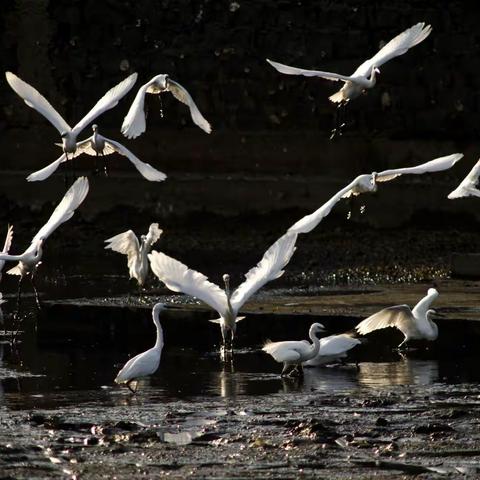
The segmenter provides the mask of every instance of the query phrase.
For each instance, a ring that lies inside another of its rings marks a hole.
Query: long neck
[[[421,299],[413,309],[412,312],[415,317],[421,316],[425,316],[428,309],[438,295],[438,291],[429,291],[429,292],[425,297]]]
[[[317,356],[318,353],[320,348],[320,342],[318,338],[316,336],[313,330],[314,329],[310,329],[309,334],[310,339],[312,340],[312,344],[309,352],[305,358],[304,361],[311,359]]]
[[[162,348],[164,343],[163,332],[159,319],[159,312],[155,312],[153,317],[153,321],[156,327],[157,332],[156,339],[155,348]]]

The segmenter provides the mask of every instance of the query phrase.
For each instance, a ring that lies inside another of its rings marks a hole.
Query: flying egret
[[[320,344],[319,351],[315,357],[303,363],[303,366],[315,367],[332,363],[336,363],[347,357],[347,352],[356,346],[362,343],[358,338],[354,338],[348,334],[340,334],[338,335],[333,335],[326,337],[320,339]]]
[[[4,254],[8,254],[9,251],[11,246],[13,235],[13,226],[9,225],[8,227],[4,245],[3,249],[1,253]],[[2,271],[5,264],[5,260],[0,260],[0,282],[2,278]]]
[[[47,222],[37,233],[32,240],[29,247],[21,254],[17,255],[4,254],[0,254],[0,261],[10,261],[19,262],[16,266],[6,272],[8,274],[20,276],[18,287],[18,303],[20,300],[21,288],[24,277],[29,275],[35,292],[36,298],[38,304],[38,295],[34,283],[34,277],[36,270],[42,259],[44,243],[48,238],[60,225],[68,220],[74,215],[75,211],[83,201],[88,193],[89,187],[88,179],[85,177],[79,177],[68,190],[61,201],[55,209]]]
[[[160,94],[164,92],[171,92],[175,98],[189,107],[191,116],[194,123],[207,133],[211,133],[211,127],[208,121],[204,118],[187,90],[182,86],[173,80],[166,74],[161,74],[154,77],[139,89],[135,98],[122,124],[121,131],[126,138],[135,138],[141,135],[146,129],[146,118],[144,108],[145,94]]]
[[[159,367],[161,355],[164,344],[163,332],[159,318],[160,314],[167,306],[162,303],[156,303],[152,310],[152,316],[153,322],[156,328],[156,341],[154,346],[145,352],[141,353],[130,359],[118,373],[114,381],[118,384],[125,384],[134,395],[137,390],[137,379],[152,375]],[[130,385],[135,381],[135,389]]]
[[[62,117],[40,93],[34,88],[22,80],[11,72],[6,72],[6,77],[7,81],[11,87],[25,102],[30,107],[35,109],[47,119],[59,132],[62,138],[62,148],[65,155],[75,153],[77,148],[77,137],[82,130],[101,114],[117,105],[120,99],[127,94],[137,80],[137,73],[132,74],[107,92],[83,118],[72,129]]]
[[[302,373],[302,363],[307,361],[316,357],[320,348],[320,342],[315,333],[325,332],[325,327],[319,323],[313,323],[309,330],[309,336],[312,343],[305,340],[299,341],[285,341],[275,342],[267,341],[263,347],[262,350],[272,356],[275,361],[284,364],[281,375],[292,375],[293,372]]]
[[[148,256],[152,247],[159,239],[163,232],[159,227],[158,223],[152,223],[149,228],[147,235],[142,235],[140,242],[135,234],[132,230],[126,231],[104,241],[109,243],[105,247],[105,249],[110,249],[116,252],[127,255],[127,261],[130,277],[136,279],[140,287],[144,285],[148,273],[149,265]]]
[[[412,310],[408,305],[399,305],[386,308],[376,313],[359,323],[355,328],[359,334],[364,335],[376,330],[391,327],[396,328],[404,334],[405,338],[397,347],[400,348],[412,339],[415,340],[425,339],[431,341],[437,340],[438,334],[438,327],[430,318],[435,311],[428,308],[439,295],[438,291],[434,288],[430,288],[424,298],[422,298]]]
[[[233,342],[237,323],[246,317],[238,317],[238,312],[247,300],[265,284],[283,275],[283,269],[288,263],[295,250],[297,235],[287,233],[275,242],[265,253],[261,261],[245,275],[246,279],[232,294],[230,290],[230,278],[228,274],[222,275],[225,286],[224,290],[209,281],[205,275],[189,268],[180,262],[162,253],[154,251],[148,255],[152,269],[156,276],[172,291],[185,293],[201,300],[218,312],[220,318],[209,321],[220,325],[223,341],[223,351],[233,350]]]
[[[472,169],[455,190],[454,190],[448,195],[448,199],[455,199],[464,197],[473,196],[480,197],[480,190],[476,188],[478,183],[478,179],[480,174],[480,158]]]
[[[86,139],[77,143],[75,152],[70,155],[70,160],[84,153],[89,155],[98,157],[99,155],[103,156],[115,153],[125,156],[146,179],[150,181],[162,181],[166,179],[166,175],[153,167],[149,164],[141,161],[129,150],[126,147],[115,141],[102,136],[98,132],[98,125],[92,125],[93,135]],[[64,153],[61,157],[42,169],[31,174],[27,178],[28,181],[40,181],[44,180],[54,173],[60,165],[68,160],[68,156]]]
[[[394,38],[384,46],[371,58],[362,63],[351,76],[334,73],[319,71],[302,69],[267,60],[275,69],[282,73],[290,75],[301,75],[309,77],[319,77],[333,81],[341,81],[345,82],[342,88],[337,92],[328,98],[332,103],[346,103],[357,97],[366,90],[374,87],[376,83],[376,74],[380,73],[378,67],[390,60],[407,52],[409,49],[418,44],[428,37],[432,29],[430,25],[420,22],[401,33]]]

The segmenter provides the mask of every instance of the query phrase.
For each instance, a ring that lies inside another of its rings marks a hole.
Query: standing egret
[[[43,247],[46,240],[60,225],[68,220],[74,215],[75,211],[83,201],[88,193],[89,187],[88,179],[85,177],[79,177],[68,190],[61,201],[55,209],[47,222],[37,233],[32,240],[29,247],[21,254],[17,255],[4,254],[0,254],[0,261],[10,261],[19,262],[16,266],[6,272],[8,274],[20,276],[18,287],[18,302],[20,299],[21,289],[23,278],[29,274],[35,293],[38,304],[38,295],[34,283],[34,276],[37,268],[41,261],[43,253]]]
[[[480,197],[480,190],[476,188],[478,183],[478,179],[480,174],[480,159],[477,162],[468,174],[459,185],[459,186],[448,195],[448,199],[456,199],[464,197],[473,196]]]
[[[141,353],[130,359],[118,373],[114,381],[118,384],[125,384],[134,395],[137,389],[137,379],[151,375],[159,368],[161,355],[164,344],[163,332],[159,318],[160,314],[167,306],[162,303],[156,303],[152,310],[152,316],[153,322],[156,328],[156,341],[154,346],[145,352]],[[130,385],[135,381],[135,389]]]
[[[125,156],[146,179],[150,181],[162,181],[166,179],[166,175],[153,167],[149,164],[141,161],[129,150],[121,144],[115,141],[102,136],[98,132],[98,125],[92,125],[93,135],[85,140],[81,141],[76,144],[76,151],[69,157],[72,159],[84,153],[89,155],[98,157],[99,155],[103,157],[110,154],[115,153]],[[44,180],[54,173],[60,165],[68,160],[67,155],[63,154],[61,157],[42,169],[31,174],[27,178],[28,182]],[[105,174],[107,174],[106,169],[105,165]]]
[[[432,29],[430,25],[420,22],[401,33],[394,38],[384,46],[371,58],[362,63],[351,76],[334,73],[319,71],[302,69],[267,60],[275,69],[282,73],[290,75],[301,75],[309,77],[319,77],[333,81],[341,81],[345,82],[342,88],[337,92],[328,98],[332,103],[346,103],[357,97],[366,90],[374,87],[376,83],[376,74],[380,73],[378,67],[390,60],[407,52],[409,49],[418,44],[428,37]]]
[[[8,254],[9,251],[11,246],[13,235],[13,226],[9,225],[8,227],[4,245],[3,249],[1,253],[4,254]],[[5,264],[5,260],[0,260],[0,282],[2,278],[2,271]]]
[[[408,305],[399,305],[386,308],[376,313],[359,323],[355,328],[359,334],[364,335],[376,330],[391,327],[396,328],[402,332],[405,338],[397,347],[400,348],[411,340],[418,340],[425,339],[431,341],[437,340],[438,334],[438,327],[430,318],[435,311],[428,308],[439,295],[438,291],[434,288],[430,288],[424,298],[422,298],[412,310]]]
[[[201,300],[218,312],[220,318],[210,321],[220,325],[223,341],[223,351],[233,350],[233,342],[237,323],[246,317],[238,317],[238,312],[247,300],[265,284],[283,275],[283,269],[288,263],[295,250],[297,235],[287,233],[275,242],[265,253],[261,261],[245,275],[246,279],[232,294],[230,290],[230,278],[228,274],[222,275],[225,286],[224,290],[209,281],[205,275],[189,268],[180,262],[162,253],[154,251],[149,255],[151,267],[156,276],[172,291],[185,293]]]
[[[320,339],[320,346],[319,351],[315,357],[303,363],[303,366],[315,367],[332,363],[336,363],[347,357],[347,352],[356,346],[362,343],[358,338],[354,338],[348,334],[341,334],[339,335],[333,335],[326,337]]]
[[[305,340],[299,341],[285,341],[275,342],[267,341],[263,347],[262,350],[272,356],[275,361],[284,364],[281,375],[293,375],[294,371],[301,375],[303,363],[316,357],[320,348],[320,342],[315,333],[325,332],[325,327],[319,323],[313,323],[309,330],[309,336],[312,342],[312,344]]]
[[[152,94],[161,94],[164,92],[171,92],[175,98],[189,107],[191,116],[194,123],[207,133],[211,133],[211,127],[208,121],[204,118],[187,90],[182,86],[173,80],[166,74],[161,74],[154,77],[139,89],[135,98],[122,124],[121,131],[126,138],[135,138],[141,135],[146,129],[146,118],[144,108],[145,96],[147,93]]]
[[[159,227],[158,223],[152,223],[149,228],[147,235],[142,235],[140,243],[132,229],[105,240],[109,244],[105,246],[105,249],[110,249],[116,252],[127,255],[127,261],[130,277],[136,279],[140,287],[144,285],[148,273],[149,265],[148,256],[152,247],[159,239],[163,232]]]

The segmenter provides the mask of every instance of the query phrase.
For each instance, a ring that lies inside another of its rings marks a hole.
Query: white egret
[[[319,77],[333,81],[341,81],[345,82],[342,88],[328,99],[334,103],[346,103],[357,97],[366,90],[374,87],[376,83],[376,74],[380,73],[378,67],[390,60],[407,52],[409,49],[418,44],[428,37],[432,30],[430,25],[420,22],[401,33],[391,40],[384,46],[371,58],[367,60],[358,67],[352,75],[343,75],[335,73],[320,71],[302,69],[267,60],[275,69],[282,73],[292,75],[301,75],[309,77]]]
[[[8,254],[9,251],[11,246],[13,235],[13,226],[9,225],[8,227],[4,245],[3,249],[1,253],[4,254]],[[0,260],[0,282],[2,278],[2,271],[5,264],[5,260]]]
[[[4,254],[0,254],[0,261],[10,261],[19,262],[16,266],[6,272],[8,274],[20,276],[18,290],[18,299],[20,299],[21,288],[22,282],[24,277],[29,275],[38,301],[38,297],[33,280],[36,270],[42,259],[44,243],[48,238],[60,225],[68,220],[74,215],[75,211],[83,201],[88,193],[89,187],[88,179],[85,177],[79,177],[68,190],[61,201],[55,209],[47,222],[37,233],[32,240],[29,247],[21,254],[17,255]]]
[[[194,123],[207,133],[211,133],[211,127],[208,121],[204,118],[187,90],[182,86],[173,80],[166,74],[161,74],[154,77],[139,89],[135,98],[122,124],[121,131],[126,138],[135,138],[142,134],[146,129],[146,118],[144,108],[145,96],[147,93],[152,94],[161,94],[164,92],[171,92],[175,98],[189,107],[191,116]]]
[[[305,340],[299,341],[285,341],[275,342],[267,341],[263,347],[262,350],[272,356],[275,361],[284,364],[281,375],[291,375],[293,372],[302,373],[302,364],[307,361],[316,357],[320,348],[320,342],[315,333],[325,332],[325,327],[319,323],[313,323],[309,330],[309,336],[312,343]]]
[[[411,340],[418,340],[423,339],[433,341],[437,339],[438,335],[438,326],[429,318],[436,312],[428,308],[439,295],[438,291],[434,288],[430,288],[424,298],[422,298],[412,310],[408,305],[399,305],[386,308],[376,313],[359,323],[355,328],[359,334],[365,335],[376,330],[391,327],[396,328],[402,332],[405,338],[397,347],[400,348]]]
[[[159,367],[161,355],[164,343],[163,331],[159,319],[160,313],[167,307],[162,303],[156,303],[152,310],[152,316],[153,322],[156,328],[156,341],[154,346],[145,352],[141,353],[130,359],[118,373],[114,381],[118,384],[125,384],[132,393],[136,393],[137,387],[136,381],[140,378],[152,375]],[[135,389],[130,385],[135,381]]]
[[[82,130],[96,118],[106,111],[116,106],[121,98],[126,95],[133,86],[137,78],[137,73],[134,73],[108,91],[83,118],[72,129],[62,117],[40,93],[34,88],[22,80],[11,72],[6,72],[6,77],[7,81],[11,87],[25,102],[30,107],[35,109],[47,119],[59,132],[62,138],[62,146],[64,154],[75,154],[77,147],[77,137]]]
[[[464,197],[473,196],[480,197],[480,190],[476,188],[478,183],[478,179],[480,174],[480,158],[468,174],[462,181],[455,190],[454,190],[448,195],[448,199],[455,199]]]
[[[159,239],[163,232],[159,227],[158,223],[152,223],[149,228],[147,235],[142,235],[140,242],[135,234],[132,230],[126,231],[104,241],[109,243],[104,249],[110,249],[116,252],[127,255],[127,262],[129,270],[130,278],[135,278],[140,286],[143,286],[147,277],[149,268],[148,254],[150,253],[152,247]]]
[[[74,158],[84,153],[89,155],[98,157],[99,155],[103,156],[115,153],[125,156],[146,179],[150,181],[162,181],[166,179],[166,175],[153,167],[149,164],[141,161],[129,150],[121,144],[115,141],[102,136],[98,132],[98,125],[92,125],[93,135],[86,139],[77,143],[75,152],[70,155],[70,159]],[[42,169],[31,174],[27,178],[28,181],[40,181],[44,180],[54,173],[60,165],[68,160],[67,154],[64,153],[61,157]]]
[[[247,300],[257,291],[267,283],[282,276],[284,272],[283,268],[287,265],[295,250],[297,235],[287,233],[275,242],[265,253],[261,261],[245,275],[246,279],[232,294],[230,290],[230,278],[228,274],[222,275],[225,286],[224,290],[209,281],[205,275],[189,268],[180,262],[162,253],[154,251],[149,255],[151,267],[156,276],[172,291],[185,293],[201,300],[218,312],[220,318],[210,321],[220,325],[223,341],[223,350],[233,350],[233,341],[236,329],[236,324],[246,317],[238,317],[238,312]]]
[[[340,334],[338,335],[333,335],[326,337],[320,339],[320,344],[319,351],[315,357],[303,363],[303,366],[309,366],[314,367],[338,362],[347,357],[347,352],[362,342],[358,338],[354,338],[348,334]]]

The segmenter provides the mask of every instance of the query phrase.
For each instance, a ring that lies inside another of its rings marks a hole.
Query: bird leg
[[[20,276],[19,283],[18,281],[17,300],[17,308],[15,313],[14,316],[15,319],[18,318],[20,312],[21,296],[22,284],[23,280],[23,276]]]
[[[104,172],[105,177],[108,177],[107,163],[104,152],[100,155],[102,156]]]
[[[290,376],[291,372],[295,369],[295,366],[291,364],[285,363],[284,364],[281,374],[282,378],[284,376]]]
[[[407,349],[406,342],[407,344],[407,338],[406,338],[397,346],[397,350]]]
[[[41,306],[40,299],[36,286],[34,280],[34,272],[32,272],[30,278],[34,293],[37,306],[38,310],[41,310]]]
[[[137,393],[138,383],[138,382],[134,380],[129,380],[131,381],[126,382],[126,385],[133,395]],[[135,388],[134,388],[130,385],[133,383],[135,384]]]
[[[160,114],[161,118],[164,118],[163,107],[162,95],[160,93],[158,96],[160,104]]]

